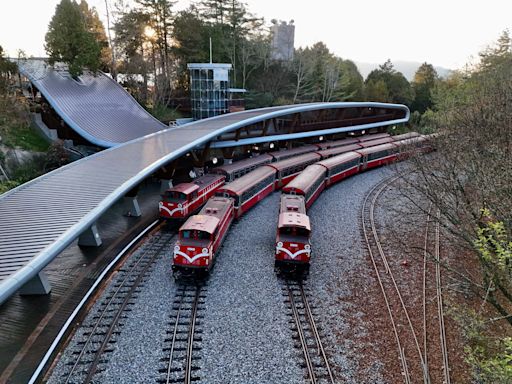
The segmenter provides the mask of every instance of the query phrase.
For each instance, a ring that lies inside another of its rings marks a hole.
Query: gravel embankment
[[[274,246],[280,193],[275,193],[261,202],[231,227],[207,284],[205,302],[201,320],[202,337],[198,375],[201,383],[247,383],[303,383],[305,379],[301,352],[297,348],[283,296],[282,285],[274,271]],[[391,169],[383,168],[350,178],[324,192],[309,212],[313,229],[313,245],[314,257],[307,284],[324,344],[338,381],[353,383],[383,383],[380,361],[361,365],[357,342],[368,333],[368,325],[362,319],[362,309],[349,300],[356,290],[362,290],[374,283],[370,273],[359,276],[361,270],[368,271],[365,251],[361,243],[360,225],[360,209],[364,196],[370,188],[391,173]],[[108,383],[128,382],[132,383],[155,382],[162,367],[162,351],[169,323],[176,286],[171,276],[170,263],[171,245],[166,255],[158,260],[126,317],[103,367],[104,371],[95,376],[95,382]],[[58,383],[64,366],[75,359],[68,348],[59,362],[49,383]],[[71,347],[83,339],[83,331],[79,330],[71,342]],[[95,315],[95,307],[87,317]]]
[[[205,383],[242,383],[246,384],[257,383],[303,383],[304,372],[300,366],[301,358],[294,347],[293,334],[288,323],[287,310],[283,300],[281,284],[273,270],[275,237],[278,215],[279,193],[274,193],[255,207],[231,228],[209,282],[205,315],[203,324],[202,375]]]

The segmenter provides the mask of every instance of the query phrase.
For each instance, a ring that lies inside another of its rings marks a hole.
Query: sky
[[[245,0],[249,10],[256,15],[264,18],[269,25],[271,19],[295,21],[295,48],[307,46],[321,40],[338,56],[360,62],[384,63],[387,59],[426,62],[452,69],[461,68],[487,46],[497,40],[502,31],[512,27],[512,0],[349,0],[317,0],[313,1],[295,0]],[[18,49],[23,49],[28,56],[46,56],[44,49],[44,38],[48,24],[55,11],[55,7],[60,0],[0,0],[0,44],[9,55],[15,56]],[[89,5],[96,7],[102,19],[106,21],[105,0],[88,0]],[[176,9],[184,9],[190,4],[191,0],[179,0]],[[115,0],[106,0],[111,4]]]

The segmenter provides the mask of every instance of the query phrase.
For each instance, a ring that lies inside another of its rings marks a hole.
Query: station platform
[[[160,198],[160,183],[149,182],[142,185],[138,196],[138,200],[142,213],[142,217],[127,217],[128,208],[122,199],[112,206],[98,221],[98,227],[103,243],[101,247],[79,247],[76,240],[43,269],[52,287],[51,294],[40,296],[22,296],[15,294],[0,306],[0,369],[0,383],[27,383],[64,323],[88,290],[107,265],[112,261],[123,248],[152,222],[158,218],[158,202]]]

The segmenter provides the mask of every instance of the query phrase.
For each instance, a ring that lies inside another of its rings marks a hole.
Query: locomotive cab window
[[[281,227],[278,232],[282,235],[299,236],[303,237],[307,237],[309,236],[309,232],[307,229],[299,227]]]
[[[187,195],[183,193],[175,191],[169,191],[171,192],[166,192],[163,196],[165,202],[179,202],[185,200],[187,200]]]
[[[208,232],[196,230],[183,230],[185,231],[181,231],[181,237],[182,239],[201,240],[210,240],[210,235]]]

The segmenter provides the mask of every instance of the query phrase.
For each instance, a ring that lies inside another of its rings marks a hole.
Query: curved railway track
[[[294,329],[297,333],[305,363],[309,382],[313,384],[322,383],[326,383],[335,384],[335,380],[321,340],[317,325],[302,282],[298,281],[293,281],[286,279],[284,282],[284,289],[294,322]]]
[[[373,187],[365,197],[361,211],[361,218],[363,234],[366,244],[386,306],[397,345],[404,383],[409,384],[413,382],[413,378],[422,377],[425,384],[430,383],[430,379],[415,329],[412,322],[401,292],[391,268],[379,237],[375,221],[375,210],[377,199],[389,186],[400,177],[396,176],[384,180]]]
[[[194,285],[183,284],[176,294],[173,305],[174,316],[172,315],[173,320],[170,324],[170,328],[167,332],[168,336],[164,342],[169,345],[164,350],[168,357],[161,360],[166,366],[159,371],[162,377],[157,380],[160,383],[170,384],[171,383],[182,383],[189,384],[199,380],[197,373],[199,367],[194,364],[196,357],[193,352],[201,349],[197,344],[201,341],[201,335],[200,323],[202,316],[198,314],[203,308],[205,293],[205,287],[199,283]]]
[[[101,301],[96,312],[84,321],[81,326],[83,331],[84,340],[77,343],[73,348],[72,353],[75,357],[74,361],[67,364],[67,369],[60,379],[60,383],[91,383],[95,374],[103,370],[102,365],[107,359],[106,355],[113,350],[111,346],[115,341],[115,335],[120,332],[126,312],[130,310],[139,288],[143,286],[144,280],[153,265],[162,254],[163,249],[170,243],[174,235],[160,230],[137,252],[132,255],[118,270],[113,282],[113,288]]]
[[[439,328],[441,348],[443,363],[443,368],[444,384],[451,384],[450,373],[450,368],[448,354],[446,335],[446,330],[444,320],[444,308],[442,294],[442,287],[440,263],[441,263],[440,252],[440,212],[438,209],[436,216],[437,217],[435,225],[435,240],[434,242],[435,246],[434,253],[436,272],[436,281],[437,301],[439,324]]]
[[[437,306],[435,316],[439,321],[440,348],[442,357],[443,384],[451,384],[447,347],[441,284],[440,257],[440,215],[438,211],[436,219],[432,221],[432,205],[428,210],[424,235],[423,253],[422,310],[422,348],[418,340],[419,333],[410,315],[414,308],[407,307],[400,288],[389,262],[380,239],[375,220],[375,209],[377,200],[389,186],[395,182],[399,177],[391,177],[376,185],[366,196],[361,210],[362,228],[363,234],[372,263],[386,307],[397,346],[404,382],[408,384],[421,381],[426,384],[430,384],[432,381],[428,358],[428,345],[435,342],[428,336],[428,320],[429,314],[427,309],[428,269],[429,261],[435,265],[435,281]],[[431,222],[435,222],[434,231],[433,252],[429,252],[431,242],[429,238]],[[429,254],[433,256],[433,260],[429,260]]]

